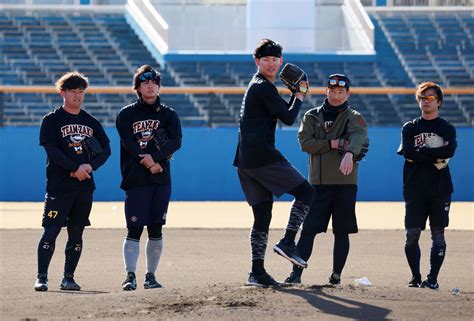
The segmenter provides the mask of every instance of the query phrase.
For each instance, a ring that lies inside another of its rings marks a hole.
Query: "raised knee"
[[[293,190],[290,194],[294,195],[296,200],[300,201],[304,204],[308,206],[310,206],[312,202],[315,192],[314,188],[306,181],[305,181],[299,185],[295,188]]]

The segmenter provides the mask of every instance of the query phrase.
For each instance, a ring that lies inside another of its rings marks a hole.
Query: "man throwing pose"
[[[238,173],[241,185],[247,200],[253,211],[254,221],[250,234],[252,265],[247,284],[263,287],[280,285],[266,271],[264,267],[264,261],[268,238],[269,227],[272,215],[273,194],[279,197],[285,193],[289,193],[295,197],[290,213],[289,221],[284,238],[273,247],[276,252],[300,267],[305,268],[308,264],[297,255],[294,240],[297,232],[309,209],[314,193],[313,189],[303,176],[295,169],[275,147],[275,130],[278,119],[287,125],[292,125],[296,119],[308,86],[297,90],[293,90],[289,102],[283,100],[274,84],[277,73],[282,63],[282,46],[269,39],[261,39],[254,51],[254,56],[257,72],[250,81],[243,100],[240,114],[239,139],[234,164],[238,169]]]

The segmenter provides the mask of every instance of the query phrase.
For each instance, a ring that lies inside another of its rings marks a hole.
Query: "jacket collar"
[[[318,107],[311,110],[310,110],[309,114],[315,117],[317,117],[323,113],[323,112],[327,112],[328,107],[329,108],[335,108],[334,111],[336,113],[342,113],[346,112],[349,108],[348,100],[341,105],[336,107],[331,106],[327,101],[327,97],[322,105]]]
[[[148,104],[141,98],[140,97],[137,101],[137,107],[142,111],[150,113],[155,112],[159,112],[161,108],[160,99],[160,98],[158,95],[157,98],[154,104]]]

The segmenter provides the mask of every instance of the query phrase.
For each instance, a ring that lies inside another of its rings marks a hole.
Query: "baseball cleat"
[[[137,286],[136,277],[134,272],[128,272],[126,280],[122,283],[122,289],[125,291],[131,291],[136,290]]]
[[[273,250],[278,254],[285,258],[294,264],[302,268],[307,268],[308,264],[306,264],[308,263],[298,256],[296,246],[294,242],[283,239],[280,242],[273,246]]]
[[[408,284],[407,287],[416,288],[420,287],[421,283],[422,283],[421,278],[421,276],[415,277],[414,275]]]
[[[144,288],[147,289],[162,288],[162,285],[156,281],[155,275],[152,273],[146,273],[145,277]]]
[[[48,289],[48,283],[47,274],[45,273],[39,273],[36,280],[35,285],[34,287],[35,291],[47,291]]]
[[[340,275],[334,272],[333,272],[329,278],[328,283],[328,285],[339,285],[341,283],[341,279]]]
[[[420,288],[429,288],[435,290],[437,290],[439,288],[439,284],[438,284],[437,280],[433,279],[429,277],[423,281],[420,286]]]
[[[301,275],[299,275],[294,271],[293,270],[290,274],[290,276],[285,279],[284,283],[289,284],[300,284],[301,282]]]
[[[75,281],[73,277],[73,274],[65,274],[63,279],[61,282],[60,286],[60,290],[76,291],[80,291],[81,289],[81,288]]]
[[[282,284],[278,282],[266,272],[262,272],[264,273],[258,274],[251,272],[249,273],[249,277],[247,281],[246,285],[251,286],[255,286],[264,288],[271,287],[276,287],[281,285]]]

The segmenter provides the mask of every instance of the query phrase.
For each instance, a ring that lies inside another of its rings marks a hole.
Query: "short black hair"
[[[266,38],[262,39],[258,42],[253,54],[254,58],[259,58],[267,56],[281,57],[282,55],[282,50],[283,50],[282,46],[278,43]]]
[[[85,90],[88,86],[88,78],[84,76],[84,75],[77,71],[73,71],[65,74],[58,79],[55,84],[56,88],[59,92],[67,90],[76,89],[80,89]]]

